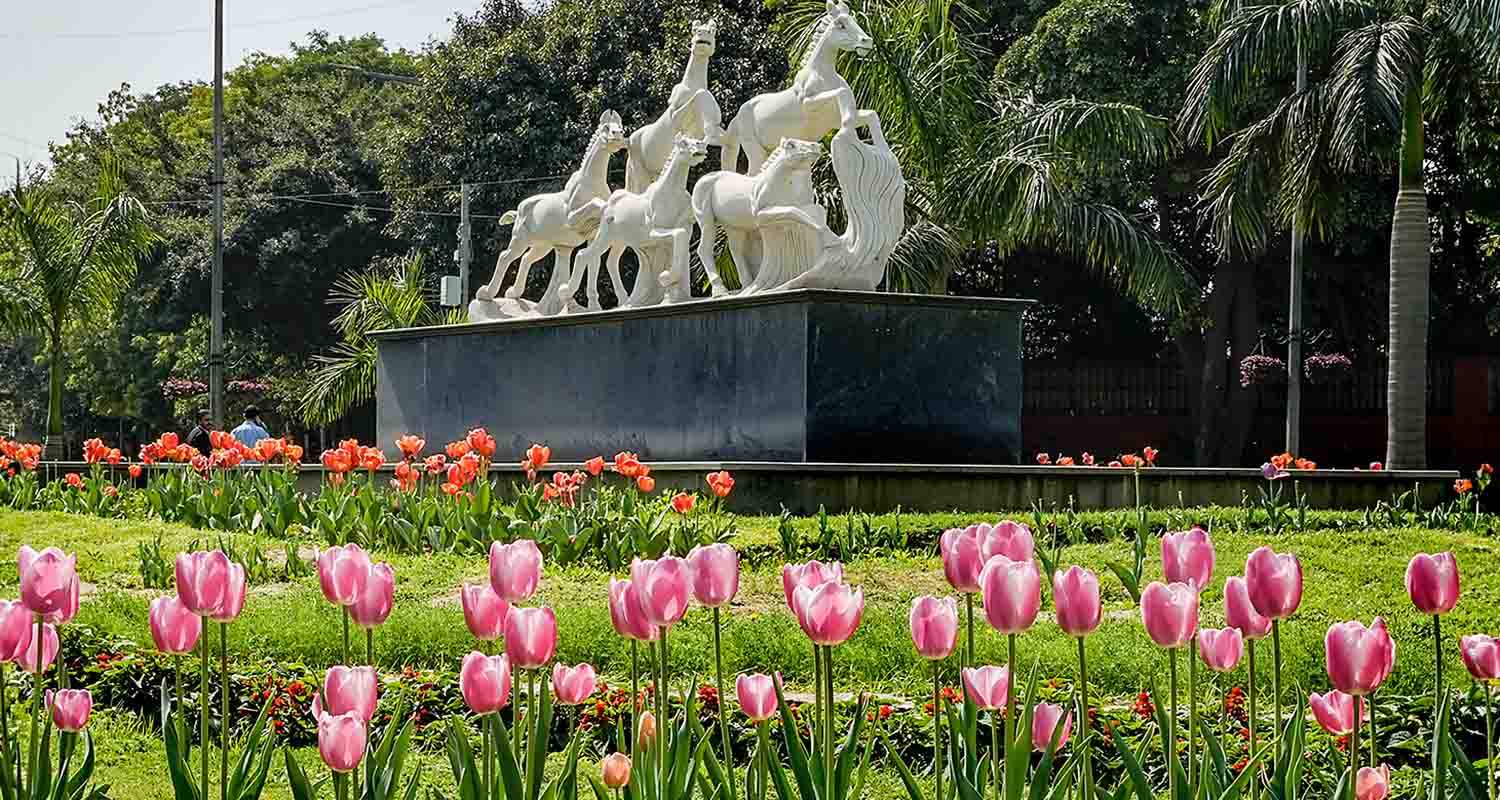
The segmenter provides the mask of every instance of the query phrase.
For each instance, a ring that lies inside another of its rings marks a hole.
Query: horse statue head
[[[619,114],[612,110],[607,110],[602,113],[590,144],[590,150],[597,146],[601,146],[608,152],[613,153],[627,146],[628,140]]]
[[[836,50],[854,50],[860,55],[865,55],[873,48],[874,42],[872,37],[863,30],[846,3],[839,0],[827,0],[825,14],[819,25],[822,40]]]
[[[712,56],[716,48],[716,20],[712,18],[706,21],[694,21],[692,25],[692,34],[690,42],[690,49],[693,54],[701,57]]]
[[[669,164],[682,160],[690,166],[695,166],[701,163],[706,159],[708,152],[706,140],[693,138],[678,133],[673,139],[673,149],[669,160]]]

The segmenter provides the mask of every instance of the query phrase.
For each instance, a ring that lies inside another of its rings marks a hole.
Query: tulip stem
[[[666,771],[665,773],[666,733],[670,730],[668,677],[669,661],[668,627],[663,625],[660,629],[661,655],[661,679],[658,688],[658,701],[661,711],[657,721],[658,733],[655,741],[658,765],[658,781],[661,788],[665,789]],[[664,796],[664,791],[657,796]]]
[[[1001,749],[999,743],[999,732],[1001,726],[996,724],[994,718],[995,710],[991,710],[991,723],[992,773],[992,780],[995,790],[995,799],[999,800],[1001,793]],[[939,798],[935,800],[943,800]]]
[[[1434,614],[1433,618],[1433,631],[1435,666],[1435,708],[1439,708],[1443,698],[1442,650],[1441,621],[1441,616]]]
[[[964,593],[966,608],[967,646],[965,651],[963,667],[972,667],[975,663],[974,612],[973,593]]]
[[[1167,744],[1166,760],[1169,782],[1168,799],[1173,800],[1177,798],[1176,778],[1180,767],[1176,751],[1176,727],[1178,712],[1177,672],[1178,648],[1173,648],[1168,650],[1169,658],[1170,708],[1168,717]]]
[[[350,664],[350,614],[347,606],[342,606],[343,625],[342,640],[342,657],[341,664],[346,665]]]
[[[940,686],[940,664],[938,660],[933,660],[933,687],[934,733],[933,750],[934,756],[935,800],[942,800],[944,796],[942,782],[943,759],[942,754],[942,732],[944,719]]]
[[[1078,637],[1079,678],[1078,687],[1079,700],[1081,708],[1081,729],[1083,733],[1081,752],[1083,775],[1081,786],[1081,800],[1090,800],[1093,794],[1092,777],[1090,759],[1091,744],[1089,734],[1090,727],[1085,637]]]
[[[1493,742],[1494,738],[1493,715],[1493,691],[1488,683],[1482,683],[1485,692],[1487,773],[1488,796],[1491,800],[1495,800],[1495,772],[1494,763],[1495,759]]]
[[[346,784],[347,776],[342,773],[334,772],[332,777],[334,785],[336,800],[346,800],[347,796]]]
[[[1008,752],[1013,742],[1013,735],[1018,737],[1022,733],[1012,730],[1012,722],[1015,715],[1015,705],[1017,680],[1015,675],[1016,663],[1016,634],[1012,633],[1007,635],[1007,662],[1006,666],[1007,680],[1007,693],[1004,723],[1005,727],[1005,745]]]
[[[227,659],[227,623],[220,623],[219,655],[220,659],[221,723],[220,739],[221,757],[221,800],[228,800],[229,735],[228,731],[230,718],[229,701],[229,677]]]
[[[1197,778],[1196,765],[1196,724],[1197,700],[1196,663],[1198,659],[1197,646],[1197,637],[1196,632],[1190,639],[1188,657],[1188,715],[1187,719],[1188,735],[1187,749],[1188,757],[1187,773],[1189,794],[1193,796]]]
[[[1275,712],[1275,717],[1273,725],[1273,737],[1280,736],[1283,719],[1282,697],[1281,684],[1282,660],[1279,631],[1279,619],[1272,618],[1271,628],[1273,655],[1273,696]],[[1280,766],[1277,762],[1279,746],[1272,751],[1272,771],[1274,775]]]
[[[831,645],[825,648],[823,663],[826,679],[825,695],[827,716],[825,728],[823,733],[825,754],[825,797],[830,797],[835,786],[834,773],[835,759],[834,755],[833,734],[835,715],[835,696],[833,680],[832,655],[833,648]]]
[[[633,763],[638,756],[638,749],[636,745],[640,730],[640,719],[642,707],[642,701],[639,688],[639,656],[637,640],[631,639],[630,643],[631,649],[631,733],[630,740],[627,745]]]
[[[817,712],[812,719],[808,721],[809,742],[808,747],[809,752],[816,752],[820,740],[817,731],[822,727],[823,687],[822,646],[813,643],[814,661],[815,693],[815,708]]]
[[[716,605],[713,609],[715,663],[718,697],[718,711],[720,732],[729,785],[728,800],[735,800],[737,792],[736,782],[726,709],[728,700],[725,690],[723,671],[720,608]]]
[[[1354,699],[1354,724],[1350,732],[1348,768],[1348,782],[1349,800],[1356,800],[1357,777],[1360,748],[1359,747],[1359,732],[1363,697],[1356,695]]]
[[[1248,713],[1247,717],[1248,727],[1248,756],[1253,758],[1257,751],[1256,721],[1257,713],[1257,699],[1255,643],[1254,638],[1246,641],[1248,653]],[[1251,800],[1258,800],[1259,794],[1259,782],[1253,778],[1250,782],[1251,790]]]
[[[489,800],[492,796],[492,765],[494,758],[492,729],[488,714],[480,718],[480,724],[482,736],[483,765],[481,770],[482,792],[483,800]]]
[[[200,659],[200,729],[201,766],[200,775],[201,779],[199,797],[208,798],[209,778],[209,668],[211,637],[206,631],[199,641]]]
[[[7,702],[8,686],[5,675],[3,662],[0,662],[0,748],[4,753],[6,757],[10,756],[9,744],[10,740]]]
[[[34,672],[31,718],[31,735],[28,741],[28,778],[34,785],[37,765],[38,723],[42,712],[40,700],[43,693],[45,647],[43,621],[42,615],[36,614],[36,628],[31,651],[23,653],[23,659],[30,659]]]
[[[374,629],[370,628],[366,630],[366,658],[367,662],[371,667],[375,666],[374,651]]]
[[[1375,693],[1373,690],[1367,697],[1367,710],[1369,717],[1369,725],[1368,729],[1369,737],[1369,744],[1370,766],[1373,768],[1377,766],[1378,758],[1376,736],[1376,716]],[[1360,720],[1356,720],[1357,725]]]

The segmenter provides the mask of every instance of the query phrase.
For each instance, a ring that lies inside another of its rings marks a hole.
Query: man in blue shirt
[[[250,405],[244,409],[244,421],[230,432],[235,439],[247,447],[253,448],[259,440],[269,438],[270,434],[260,423],[260,413],[257,407]]]

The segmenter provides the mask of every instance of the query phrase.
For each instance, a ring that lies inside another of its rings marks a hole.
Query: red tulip
[[[33,632],[29,644],[16,660],[17,665],[25,671],[34,675],[44,673],[56,659],[60,644],[57,628],[51,624],[43,624],[41,636],[37,636],[33,625]]]
[[[327,767],[336,773],[348,773],[357,769],[364,752],[367,740],[366,724],[353,714],[323,714],[317,718],[319,753]]]
[[[603,471],[605,467],[605,460],[601,456],[597,456],[586,461],[584,465],[587,472],[593,477],[598,477]]]
[[[1065,571],[1059,570],[1053,575],[1053,595],[1058,625],[1069,636],[1082,637],[1094,632],[1101,623],[1102,609],[1098,578],[1093,572],[1075,565]]]
[[[1258,640],[1267,636],[1271,629],[1271,620],[1259,614],[1251,603],[1246,582],[1241,576],[1230,576],[1226,581],[1224,592],[1224,603],[1226,624],[1239,630],[1245,640]]]
[[[489,553],[490,559],[490,579],[493,590],[503,599],[512,604],[530,599],[537,591],[542,575],[543,557],[535,542],[529,539],[520,539],[510,544],[492,543]]]
[[[0,663],[13,663],[22,657],[30,646],[35,627],[34,615],[19,601],[0,601]]]
[[[372,630],[384,623],[393,609],[394,579],[393,569],[388,563],[382,562],[372,566],[368,575],[363,589],[354,603],[349,609],[352,620],[360,627],[367,630]]]
[[[574,667],[566,667],[560,662],[554,665],[552,676],[552,687],[556,701],[559,705],[581,705],[595,692],[597,681],[596,674],[593,666],[587,663],[581,663]]]
[[[1439,615],[1448,613],[1455,607],[1459,594],[1459,576],[1455,557],[1450,551],[1433,555],[1418,553],[1410,560],[1405,576],[1405,586],[1413,603],[1424,615]]]
[[[1362,767],[1357,772],[1355,783],[1355,792],[1356,800],[1384,800],[1389,790],[1389,766],[1382,765],[1378,768]]]
[[[329,602],[344,607],[352,606],[362,594],[370,572],[371,562],[368,555],[358,544],[351,544],[330,547],[320,552],[317,558],[317,565],[322,592]]]
[[[424,439],[414,435],[408,434],[398,438],[395,442],[404,459],[409,460],[415,458],[425,447],[426,443]]]
[[[1141,600],[1141,614],[1148,634],[1157,645],[1169,649],[1181,648],[1188,644],[1197,629],[1199,612],[1197,590],[1185,583],[1164,584],[1160,582],[1151,582],[1143,592]]]
[[[314,716],[323,711],[333,715],[352,714],[367,724],[373,717],[378,698],[378,677],[373,666],[333,666],[328,669],[321,693],[315,697]]]
[[[677,493],[671,500],[671,506],[675,512],[685,515],[691,511],[695,504],[695,496],[687,493]]]
[[[127,469],[127,473],[131,479],[138,479],[142,473],[142,467],[138,464],[131,464]]]
[[[20,583],[20,597],[22,604],[34,614],[41,614],[48,623],[64,624],[76,615],[79,602],[80,582],[76,569],[76,558],[52,546],[38,552],[23,544],[18,551],[18,572]]]
[[[864,607],[864,597],[862,589],[852,589],[841,582],[829,581],[815,587],[800,586],[793,597],[793,605],[799,624],[805,633],[816,645],[835,646],[848,640],[855,632],[861,623]]]
[[[193,652],[201,635],[202,621],[175,596],[157,597],[150,605],[149,618],[151,633],[157,649],[163,654],[174,655],[183,655]]]
[[[730,495],[736,482],[729,471],[719,471],[710,473],[706,477],[706,482],[715,496],[721,499],[725,498]]]
[[[1230,626],[1222,629],[1205,628],[1198,631],[1197,637],[1199,654],[1205,664],[1212,670],[1218,672],[1227,672],[1233,670],[1241,659],[1244,649],[1242,633],[1237,629]]]
[[[1369,628],[1356,620],[1331,625],[1325,636],[1326,671],[1334,687],[1345,693],[1358,696],[1368,694],[1380,686],[1393,668],[1395,646],[1382,618],[1377,617]]]
[[[179,553],[175,562],[175,577],[178,595],[184,606],[200,617],[209,617],[217,613],[224,603],[229,587],[231,563],[226,555],[220,550],[207,552]]]
[[[1013,561],[1031,561],[1034,556],[1034,542],[1032,534],[1027,524],[1006,520],[993,525],[981,524],[976,528],[981,547],[981,557],[987,565],[994,556],[1001,555]]]
[[[245,570],[239,563],[230,562],[226,578],[224,594],[220,606],[210,617],[213,621],[226,624],[234,621],[242,612],[245,605],[247,588]]]
[[[980,577],[985,615],[990,625],[1002,634],[1022,633],[1033,625],[1040,607],[1040,577],[1033,560],[1015,561],[1003,555],[997,555],[988,559]]]
[[[1355,713],[1355,697],[1337,690],[1331,690],[1325,694],[1310,693],[1309,698],[1309,706],[1318,724],[1332,736],[1344,736],[1349,734],[1356,728]]]
[[[681,621],[687,610],[693,585],[692,570],[685,559],[671,556],[666,556],[655,560],[634,559],[631,568],[631,581],[638,591],[642,610],[647,620],[653,625],[659,627],[670,627]]]
[[[741,674],[736,680],[736,694],[739,705],[744,714],[753,722],[762,722],[773,717],[779,708],[774,681],[779,682],[779,673],[774,679],[771,675],[761,674]]]
[[[1211,580],[1215,562],[1215,552],[1207,531],[1196,527],[1189,531],[1164,534],[1161,539],[1161,552],[1165,577],[1167,583],[1186,583],[1201,591]]]
[[[1032,739],[1034,748],[1038,751],[1045,752],[1051,745],[1054,735],[1058,737],[1056,749],[1061,750],[1066,744],[1070,736],[1071,726],[1071,712],[1065,712],[1061,706],[1049,703],[1040,703],[1033,709]],[[1056,733],[1060,721],[1062,732]]]
[[[93,705],[91,694],[88,690],[65,689],[57,691],[48,690],[46,694],[47,704],[50,709],[54,725],[60,730],[67,733],[78,733],[87,726]]]
[[[940,660],[950,656],[956,644],[958,629],[958,615],[956,603],[952,597],[938,598],[931,596],[922,596],[914,599],[909,614],[909,627],[912,640],[917,651],[924,659]]]
[[[985,710],[996,710],[1005,708],[1007,704],[1010,680],[1007,668],[992,666],[962,669],[961,677],[967,697],[979,708]]]
[[[601,780],[606,787],[612,789],[619,789],[628,785],[631,775],[632,763],[629,757],[622,753],[616,752],[604,758],[601,764]]]
[[[828,581],[843,582],[843,568],[837,561],[826,564],[814,560],[802,564],[788,564],[783,566],[782,576],[784,595],[788,608],[795,612],[794,595],[799,587],[815,587]]]
[[[693,578],[693,592],[699,603],[707,607],[719,607],[728,604],[738,592],[740,573],[738,552],[731,546],[723,543],[696,546],[690,551],[687,559]]]
[[[460,596],[466,624],[471,634],[481,641],[494,641],[500,638],[504,631],[505,620],[510,607],[508,603],[496,594],[488,583],[466,584],[461,588]]]
[[[510,660],[505,655],[489,656],[474,650],[463,659],[460,675],[460,689],[465,702],[475,714],[482,715],[497,713],[509,703],[512,685]]]
[[[1301,565],[1294,554],[1277,554],[1270,547],[1263,546],[1253,551],[1246,559],[1245,581],[1252,606],[1261,615],[1274,621],[1288,618],[1297,610],[1302,596],[1303,584]]]
[[[505,634],[506,652],[514,668],[533,669],[544,665],[551,660],[556,648],[558,634],[555,614],[550,607],[534,608],[512,607],[506,619]]]
[[[977,525],[961,529],[950,529],[943,534],[940,540],[940,552],[945,576],[952,587],[957,591],[964,593],[976,593],[980,592],[979,577],[984,565],[981,553],[981,544]]]
[[[1487,635],[1468,635],[1460,639],[1460,652],[1465,665],[1476,680],[1489,681],[1500,679],[1500,641]],[[0,652],[3,652],[3,645],[0,645]]]
[[[659,636],[659,630],[647,618],[641,605],[640,592],[630,580],[612,579],[609,586],[609,608],[612,622],[617,632],[625,638],[644,642],[656,641]]]

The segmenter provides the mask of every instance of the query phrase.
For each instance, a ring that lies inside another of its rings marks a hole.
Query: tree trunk
[[[1421,85],[1410,89],[1404,103],[1404,120],[1399,190],[1394,210],[1390,250],[1387,421],[1388,440],[1385,464],[1389,469],[1418,469],[1426,467],[1427,340],[1430,267],[1430,237],[1423,171],[1424,135],[1421,94]]]
[[[48,342],[49,377],[48,413],[44,451],[44,457],[49,460],[60,460],[64,457],[62,400],[65,367],[64,363],[61,331],[55,329],[49,333]]]

